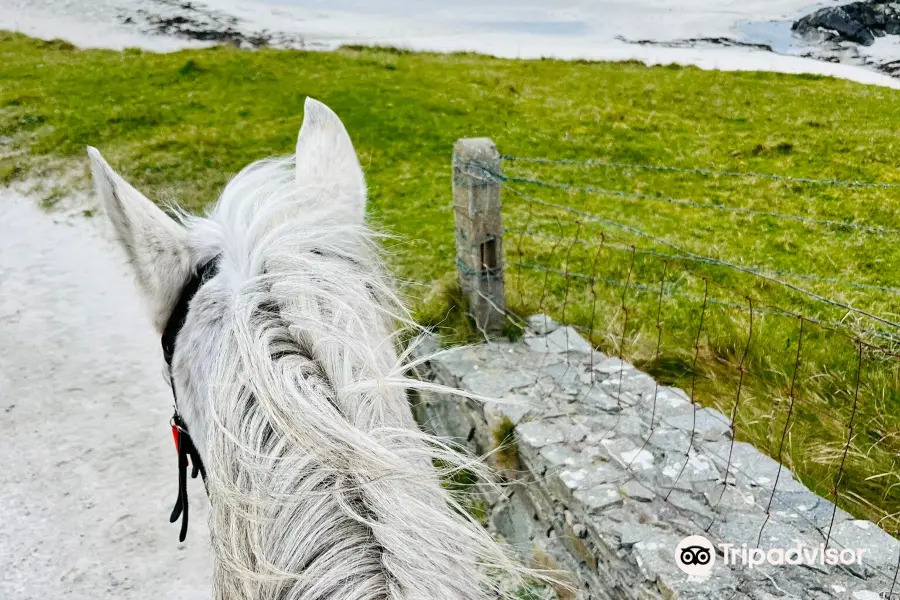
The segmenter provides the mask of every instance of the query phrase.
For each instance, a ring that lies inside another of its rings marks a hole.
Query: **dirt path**
[[[122,253],[105,234],[104,219],[44,214],[34,202],[0,188],[0,479],[0,597],[5,600],[48,599],[205,599],[210,597],[210,566],[205,497],[198,482],[191,482],[192,518],[187,543],[177,544],[177,526],[167,522],[176,491],[176,458],[168,425],[172,401],[164,380],[158,340],[148,323]]]

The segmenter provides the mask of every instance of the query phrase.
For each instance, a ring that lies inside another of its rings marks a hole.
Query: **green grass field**
[[[0,32],[0,182],[47,176],[75,164],[87,186],[85,144],[97,146],[116,169],[150,197],[198,209],[211,202],[233,174],[256,158],[292,152],[306,95],[319,98],[338,112],[353,137],[369,181],[371,221],[398,236],[389,249],[398,274],[417,285],[408,286],[411,302],[423,323],[454,324],[450,337],[466,337],[466,322],[444,313],[458,304],[453,288],[454,242],[450,187],[451,148],[458,137],[489,136],[504,154],[775,173],[795,177],[900,182],[900,92],[821,77],[716,72],[635,64],[504,60],[472,55],[442,55],[348,48],[332,53],[211,49],[161,55],[135,51],[79,51],[66,44]],[[506,162],[505,175],[645,195],[639,198],[510,182],[504,198],[505,248],[508,261],[595,276],[593,281],[512,265],[507,271],[507,302],[519,314],[543,311],[592,330],[591,339],[606,352],[621,353],[663,380],[695,391],[698,399],[730,413],[749,328],[746,296],[754,298],[753,331],[736,425],[737,435],[782,458],[809,485],[825,495],[835,486],[854,402],[858,398],[852,439],[841,478],[841,505],[897,533],[899,522],[900,376],[898,361],[878,350],[866,350],[856,395],[857,335],[881,348],[893,349],[893,327],[732,270],[635,252],[633,268],[629,248],[674,253],[671,249],[621,229],[532,203],[519,193],[593,213],[665,239],[691,252],[761,269],[814,292],[897,322],[900,252],[897,233],[876,233],[853,226],[900,228],[900,190],[618,168]],[[795,215],[835,223],[823,225],[688,206],[659,198]],[[800,320],[776,313],[776,308],[834,325],[804,324],[800,369],[794,377]],[[656,293],[665,267],[667,291],[660,306]],[[659,305],[663,334],[658,354],[656,320]],[[703,312],[704,277],[709,280],[707,309]],[[787,429],[792,381],[796,400]],[[701,311],[705,320],[694,355]],[[62,194],[50,187],[47,205]]]

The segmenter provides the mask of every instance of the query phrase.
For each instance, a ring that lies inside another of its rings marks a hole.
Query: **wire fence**
[[[683,167],[668,165],[657,165],[619,162],[594,159],[581,160],[573,159],[555,159],[540,157],[526,157],[502,155],[503,160],[509,162],[517,162],[588,167],[606,167],[616,169],[655,171],[684,174],[760,179],[785,182],[797,184],[823,185],[845,187],[892,189],[900,188],[900,183],[892,182],[867,182],[836,179],[795,177],[777,174],[740,171],[729,171],[704,168]]]
[[[729,178],[880,191],[900,188],[898,183],[806,178],[772,174],[605,161],[499,156],[509,169],[538,166],[541,173],[510,174],[498,162],[455,153],[455,185],[463,189],[460,199],[470,202],[487,187],[503,193],[503,227],[494,232],[457,231],[457,245],[481,246],[481,253],[460,277],[514,330],[527,331],[524,315],[545,314],[580,331],[592,346],[641,368],[657,380],[644,448],[658,430],[657,397],[661,385],[685,388],[693,404],[694,425],[669,493],[675,490],[694,451],[698,405],[715,407],[730,418],[731,442],[727,454],[719,457],[726,466],[723,485],[711,521],[700,524],[707,532],[721,516],[719,507],[731,476],[754,480],[734,463],[734,440],[749,441],[780,464],[774,482],[754,482],[769,491],[762,505],[766,515],[758,533],[758,542],[775,511],[796,509],[784,488],[783,464],[808,487],[835,503],[828,520],[808,520],[828,547],[841,547],[832,536],[839,509],[873,521],[894,536],[900,533],[900,359],[900,323],[897,314],[899,289],[882,266],[882,280],[817,271],[816,248],[851,247],[858,262],[874,262],[900,231],[850,214],[840,220],[679,198],[663,194],[617,190],[591,182],[593,168],[700,178]],[[661,204],[674,210],[723,215],[722,228],[735,230],[735,244],[706,248],[687,226],[655,234],[653,225],[682,213],[658,214]],[[783,242],[795,235],[812,241],[812,247],[798,246],[792,266],[763,266],[754,249]],[[499,266],[486,257],[483,239],[502,239],[503,257]],[[582,169],[565,182],[540,178],[560,166]],[[477,286],[489,266],[503,284],[501,298],[493,287]],[[892,585],[887,597],[894,597],[900,561],[892,568],[876,568]],[[643,213],[620,205],[638,203]],[[754,239],[754,247],[742,246],[741,239]],[[850,260],[843,273],[854,271]]]
[[[579,191],[604,196],[613,196],[632,201],[638,201],[661,202],[686,207],[763,217],[779,220],[790,220],[800,223],[832,228],[856,230],[864,232],[883,234],[899,234],[900,230],[871,225],[861,224],[848,221],[840,221],[813,218],[800,215],[780,213],[692,200],[674,198],[663,195],[653,195],[610,189],[593,185],[575,185],[529,178],[505,176],[499,173],[489,173],[501,182],[526,184],[532,186],[549,188],[570,191]]]

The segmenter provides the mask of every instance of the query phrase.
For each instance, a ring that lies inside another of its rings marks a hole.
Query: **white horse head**
[[[349,137],[339,118],[322,103],[307,100],[295,158],[254,162],[233,179],[206,217],[170,217],[116,174],[93,147],[89,149],[96,186],[135,271],[156,328],[162,333],[188,281],[208,263],[216,265],[191,299],[174,344],[171,374],[178,410],[207,470],[215,567],[214,596],[221,599],[461,600],[497,597],[484,566],[519,572],[503,551],[445,492],[431,463],[434,458],[457,464],[467,461],[447,445],[417,430],[406,400],[406,389],[420,385],[405,377],[408,355],[396,353],[395,323],[407,318],[382,266],[374,235],[364,224],[366,194],[363,173]]]

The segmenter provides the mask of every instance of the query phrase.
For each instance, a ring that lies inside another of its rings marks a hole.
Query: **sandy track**
[[[198,482],[191,482],[192,518],[187,543],[177,544],[177,526],[167,522],[177,489],[176,458],[168,425],[172,399],[164,381],[158,339],[149,325],[121,251],[107,237],[103,218],[65,217],[42,212],[32,201],[0,188],[0,465],[0,598],[5,600],[48,599],[198,599],[210,597],[210,565],[205,496]]]

